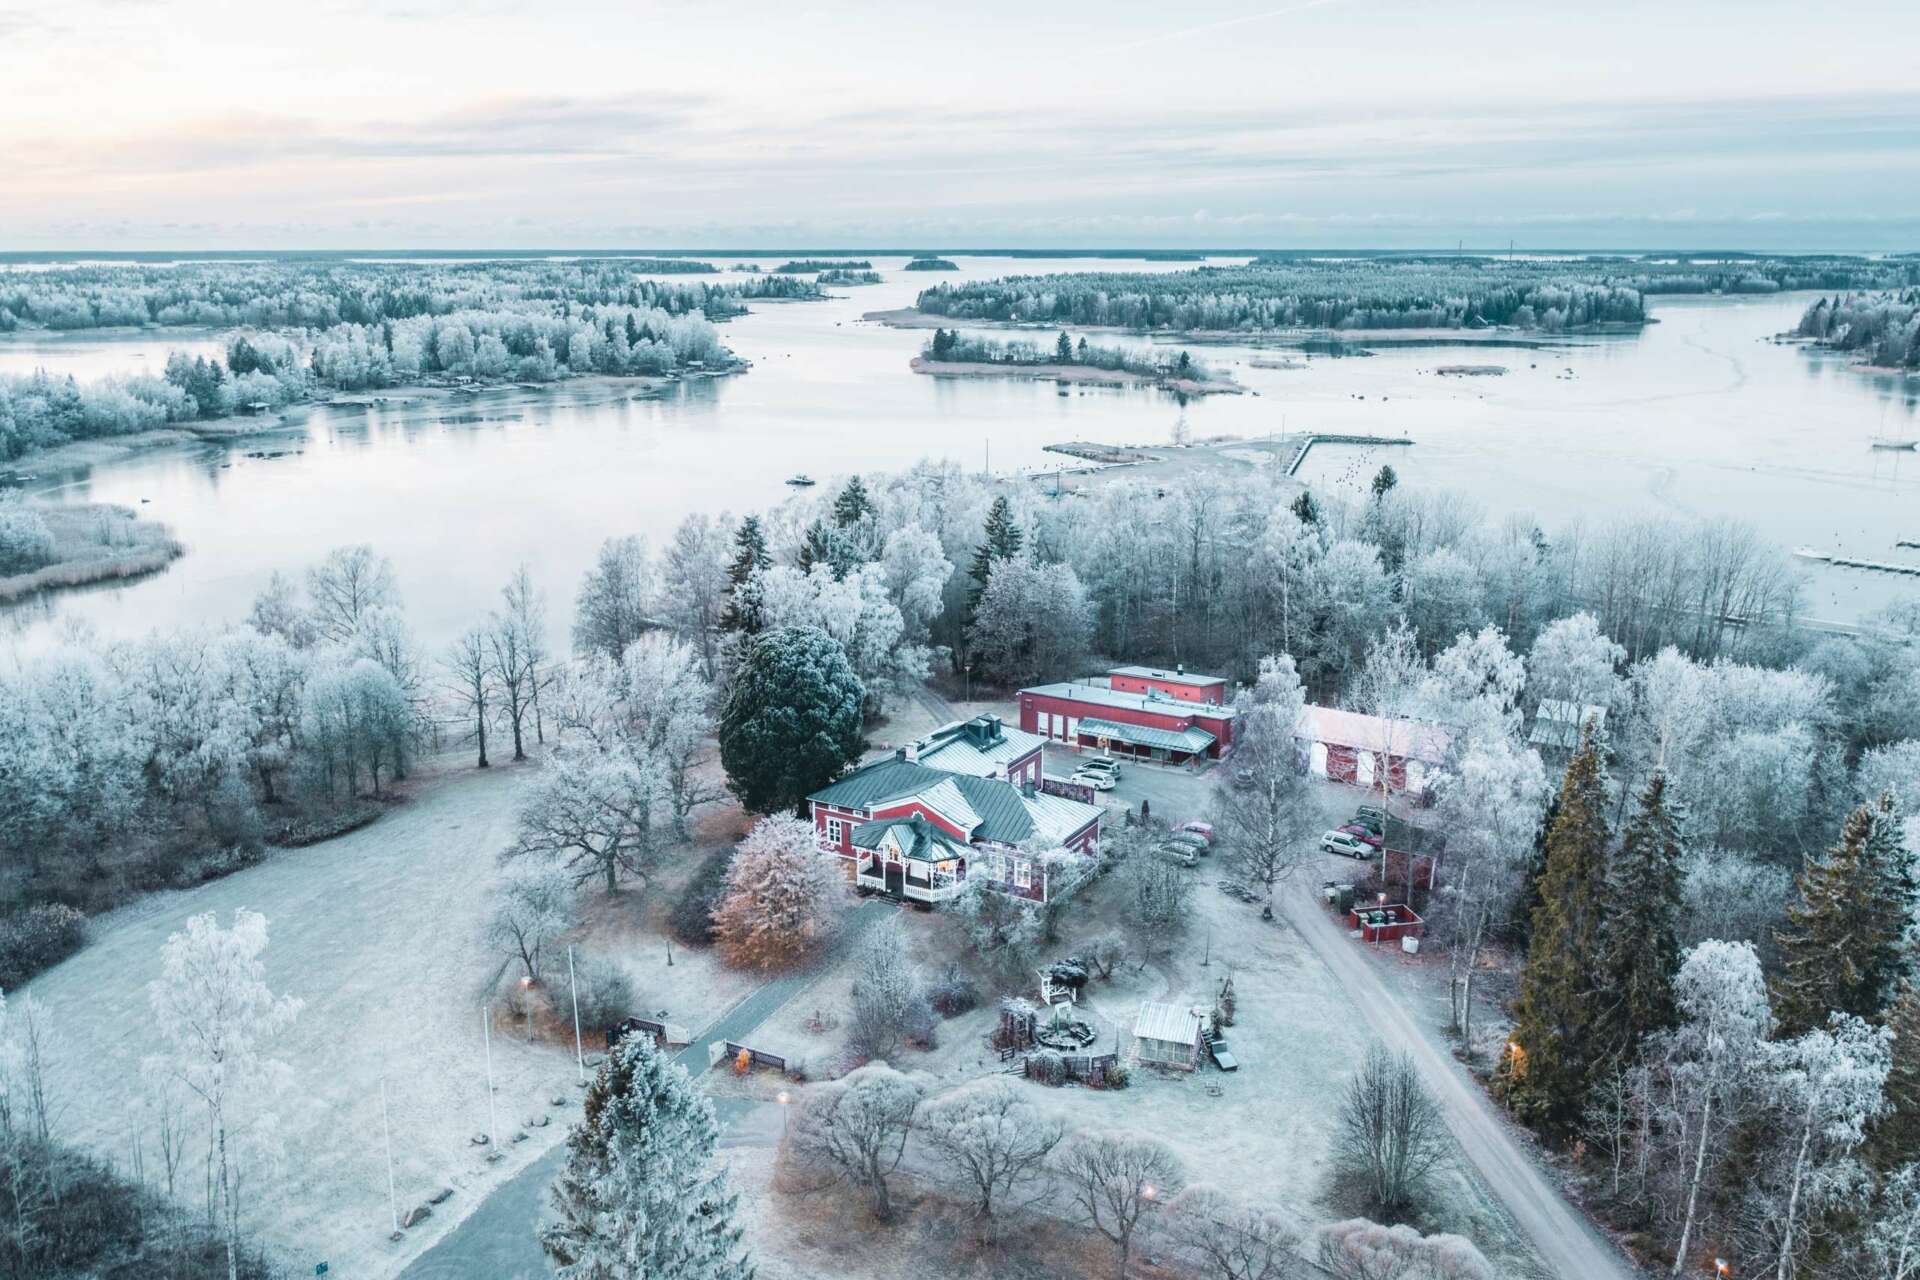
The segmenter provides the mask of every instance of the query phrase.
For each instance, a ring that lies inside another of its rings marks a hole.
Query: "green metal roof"
[[[1081,735],[1091,734],[1139,746],[1195,753],[1205,750],[1215,742],[1215,735],[1196,727],[1174,731],[1139,725],[1088,718],[1081,718],[1078,730]]]
[[[907,857],[929,860],[965,854],[964,847],[956,844],[943,833],[918,815],[905,818],[883,819],[862,823],[853,829],[850,840],[857,848],[876,849],[887,832],[904,827],[906,836],[903,843]]]
[[[1015,845],[1031,837],[1036,829],[1017,788],[1003,780],[982,778],[940,770],[890,757],[863,767],[809,796],[811,801],[847,809],[869,809],[916,796],[943,782],[951,782],[981,818],[980,827],[969,834],[973,838]]]

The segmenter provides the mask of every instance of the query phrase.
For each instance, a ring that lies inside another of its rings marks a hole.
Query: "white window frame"
[[[845,820],[838,817],[828,817],[825,824],[828,841],[836,848],[844,847],[845,837]]]
[[[1032,865],[1030,860],[1025,858],[1014,858],[1013,863],[1013,883],[1018,888],[1026,889],[1032,887]]]

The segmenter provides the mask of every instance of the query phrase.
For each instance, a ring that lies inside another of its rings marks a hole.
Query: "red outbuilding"
[[[1084,682],[1049,684],[1019,691],[1020,729],[1054,741],[1115,754],[1178,763],[1200,758],[1220,758],[1231,748],[1238,711],[1225,703],[1225,679],[1137,667],[1122,667]]]

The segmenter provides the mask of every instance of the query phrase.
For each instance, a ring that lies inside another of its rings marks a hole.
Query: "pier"
[[[1920,564],[1907,564],[1858,558],[1818,552],[1810,548],[1800,547],[1793,552],[1798,557],[1826,563],[1839,567],[1863,569],[1878,572],[1920,577]],[[1896,545],[1911,546],[1915,544],[1903,542]]]
[[[1292,476],[1296,474],[1312,447],[1317,444],[1339,444],[1409,446],[1414,443],[1410,438],[1361,435],[1314,433],[1303,438],[1285,467],[1285,474]]]

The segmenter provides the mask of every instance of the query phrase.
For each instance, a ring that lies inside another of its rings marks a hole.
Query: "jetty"
[[[1807,547],[1798,547],[1794,551],[1795,556],[1846,568],[1854,568],[1901,575],[1920,577],[1920,564],[1907,564],[1858,558],[1820,552]],[[1914,544],[1901,543],[1902,547]]]
[[[1285,474],[1292,476],[1296,474],[1304,462],[1311,448],[1317,444],[1348,444],[1368,446],[1411,446],[1414,442],[1411,438],[1345,434],[1312,433],[1302,438],[1285,466]]]

